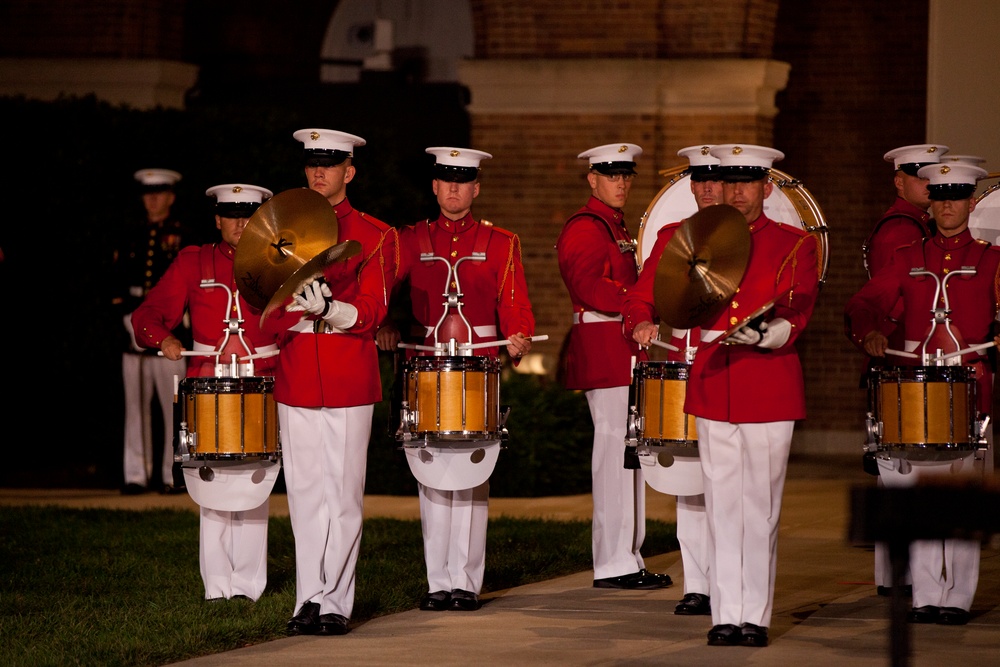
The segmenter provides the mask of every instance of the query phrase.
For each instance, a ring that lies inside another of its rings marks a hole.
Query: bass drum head
[[[826,224],[821,210],[810,193],[800,182],[782,171],[772,168],[769,177],[774,186],[771,194],[764,202],[764,214],[770,219],[803,229],[816,237],[819,249],[821,266],[820,284],[825,282],[829,261],[829,247]],[[697,212],[697,204],[691,189],[691,182],[687,165],[683,165],[659,172],[670,179],[653,199],[641,219],[637,245],[637,251],[640,262],[644,262],[650,253],[660,229],[666,225],[682,221]]]
[[[976,207],[969,216],[969,228],[974,237],[987,241],[994,245],[1000,245],[1000,194],[995,194],[1000,188],[1000,181],[997,181],[976,197]],[[1000,178],[1000,172],[990,174],[985,178],[990,179]]]

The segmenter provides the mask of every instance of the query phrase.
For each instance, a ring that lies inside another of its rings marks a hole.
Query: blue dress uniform
[[[635,246],[625,224],[623,209],[634,173],[635,159],[643,152],[640,146],[624,143],[599,146],[579,154],[579,159],[588,159],[592,193],[585,205],[567,220],[556,244],[560,271],[572,303],[572,324],[562,361],[561,374],[565,388],[585,391],[594,425],[592,457],[592,489],[593,499],[592,544],[595,587],[632,588],[658,588],[672,584],[670,577],[646,572],[641,551],[645,535],[645,481],[641,469],[625,466],[625,444],[633,363],[646,360],[648,355],[622,333],[621,308],[627,293],[636,282],[638,269]]]
[[[988,173],[977,166],[943,162],[922,167],[919,176],[928,178],[932,210],[939,219],[936,236],[897,250],[890,264],[877,273],[845,306],[845,318],[851,340],[863,350],[866,336],[877,329],[881,318],[901,300],[904,309],[900,324],[903,336],[903,351],[918,354],[919,358],[899,357],[896,365],[925,365],[924,354],[950,353],[994,340],[996,315],[1000,312],[1000,251],[986,241],[975,239],[968,228],[968,215],[975,206],[971,199],[977,181]],[[911,543],[910,562],[913,591],[911,622],[966,623],[978,582],[980,544],[971,540],[922,540]],[[880,478],[887,487],[908,487],[927,479],[976,475],[973,451],[957,459],[941,461],[918,461],[878,456]],[[991,411],[993,370],[983,352],[968,352],[950,362],[974,366],[977,389],[977,410],[982,415]],[[947,337],[943,322],[931,329],[933,310],[948,307]],[[937,276],[909,275],[917,267]]]
[[[185,376],[186,366],[184,360],[174,361],[156,355],[155,351],[144,348],[135,341],[130,316],[174,260],[183,246],[191,242],[192,236],[188,228],[172,215],[158,222],[146,221],[132,228],[124,245],[116,253],[113,270],[119,290],[111,302],[121,315],[123,323],[122,335],[123,341],[122,369],[125,403],[124,447],[123,454],[124,492],[145,491],[155,477],[153,473],[154,454],[150,404],[155,391],[163,416],[163,448],[160,477],[165,489],[170,490],[173,485],[173,452],[174,428],[172,410],[174,378]],[[146,169],[136,172],[135,179],[141,183],[145,198],[166,192],[173,199],[172,187],[181,177],[180,173],[164,169]],[[183,323],[174,333],[182,340],[191,339]]]

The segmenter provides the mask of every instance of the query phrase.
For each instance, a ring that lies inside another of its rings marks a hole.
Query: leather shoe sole
[[[419,609],[426,611],[442,611],[448,609],[451,598],[451,594],[447,591],[436,591],[438,592],[428,593],[424,595],[420,602]]]
[[[710,599],[709,596],[698,593],[690,593],[685,595],[682,599],[676,606],[674,612],[675,615],[711,615]]]
[[[480,607],[480,603],[477,594],[460,589],[456,589],[451,592],[451,600],[447,609],[459,611],[477,611]]]
[[[720,624],[712,627],[707,636],[709,646],[734,646],[740,644],[742,637],[741,630],[738,626],[731,624]]]
[[[348,625],[348,619],[338,614],[329,613],[320,615],[318,619],[318,629],[316,634],[326,636],[347,634],[349,630]]]
[[[889,597],[892,595],[893,587],[881,586],[877,586],[877,595],[883,597]],[[904,597],[912,597],[912,585],[903,585],[901,590]]]
[[[312,602],[307,602],[301,607],[299,611],[287,624],[287,632],[291,635],[307,635],[316,634],[319,629],[319,616],[320,604]]]
[[[643,569],[637,572],[625,575],[594,580],[593,587],[598,588],[626,589],[635,590],[652,590],[670,586],[672,581],[669,575],[653,573]]]
[[[928,605],[911,609],[907,615],[907,621],[911,623],[933,623],[938,620],[940,609],[935,606]]]
[[[943,625],[966,625],[970,619],[970,612],[960,608],[948,607],[944,607],[939,610],[936,622]]]
[[[751,623],[744,623],[741,627],[741,645],[752,647],[766,647],[768,644],[768,629]]]

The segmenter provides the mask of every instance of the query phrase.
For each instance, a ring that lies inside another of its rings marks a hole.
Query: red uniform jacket
[[[729,304],[716,321],[702,323],[702,341],[698,347],[688,381],[684,412],[709,419],[734,423],[754,423],[803,419],[806,415],[803,375],[794,343],[806,326],[814,308],[819,288],[820,267],[817,260],[818,247],[815,238],[799,228],[775,222],[762,215],[750,224],[750,259],[741,281]],[[788,341],[778,349],[766,349],[755,346],[711,344],[711,339],[741,322],[772,300],[775,304],[765,319],[783,318],[793,326]],[[628,293],[623,311],[626,332],[630,337],[636,325],[643,321],[656,321],[653,301],[654,271],[643,271],[635,287]],[[679,225],[667,225],[660,230],[646,266],[657,264],[665,246]]]
[[[621,314],[626,294],[637,281],[638,271],[634,245],[624,222],[623,212],[591,196],[585,205],[565,223],[556,245],[561,275],[569,293],[573,309],[573,322],[565,347],[562,361],[563,383],[567,389],[590,389],[629,386],[632,380],[632,360],[643,361],[648,357],[635,342],[623,335]]]
[[[231,301],[228,292],[220,287],[204,288],[200,286],[202,279],[209,279],[228,286],[238,300],[239,312],[242,316],[243,337],[252,354],[259,348],[276,344],[276,335],[264,333],[259,327],[260,312],[249,305],[237,291],[233,266],[234,248],[226,242],[200,246],[189,246],[183,249],[131,316],[137,342],[147,348],[158,350],[163,340],[180,324],[186,309],[190,311],[194,343],[218,350],[228,326],[228,319],[236,315],[237,303],[235,299]],[[187,377],[214,376],[215,363],[226,363],[229,358],[201,357],[188,357]],[[277,356],[253,360],[256,375],[271,375],[277,364]],[[232,335],[226,348],[242,356],[248,354]]]
[[[350,407],[375,403],[381,400],[382,394],[377,352],[374,337],[377,325],[386,316],[388,299],[396,273],[397,232],[382,221],[353,209],[346,198],[334,208],[338,221],[338,241],[356,240],[362,245],[361,252],[345,261],[332,264],[324,273],[335,299],[356,306],[358,313],[357,322],[344,333],[329,332],[323,321],[315,315],[284,311],[291,299],[271,313],[264,323],[265,331],[279,333],[280,361],[275,374],[274,397],[276,401],[295,407]]]
[[[448,280],[448,268],[441,260],[421,261],[420,254],[429,250],[434,256],[447,258],[451,264],[478,251],[486,252],[486,260],[466,260],[457,266],[458,286],[462,292],[462,313],[473,330],[471,343],[501,340],[519,332],[529,336],[534,335],[535,324],[523,269],[519,239],[515,234],[494,226],[488,221],[477,222],[470,213],[455,222],[441,214],[435,221],[427,220],[403,228],[399,234],[399,266],[397,278],[400,284],[409,278],[413,314],[418,325],[416,340],[425,345],[435,344],[434,330],[445,311],[445,294],[456,288]],[[477,356],[498,356],[498,347],[476,348],[472,353]],[[439,342],[445,343],[453,337],[460,342],[467,342],[464,336],[453,336],[439,330]]]
[[[950,328],[963,348],[993,340],[995,320],[1000,304],[1000,250],[985,241],[975,239],[967,229],[954,237],[936,236],[897,250],[889,265],[877,273],[845,306],[845,317],[852,342],[863,350],[862,342],[866,334],[876,329],[881,317],[902,298],[903,313],[900,323],[906,350],[920,354],[929,334],[937,282],[929,276],[909,276],[911,268],[922,267],[941,278],[952,271],[971,266],[976,268],[975,275],[954,275],[943,285],[948,297]],[[976,364],[977,398],[980,413],[990,414],[992,404],[992,371],[983,353],[967,353],[962,360],[963,364]],[[940,347],[944,353],[958,351],[947,347],[948,340],[938,334],[926,350],[932,354]],[[920,365],[924,360],[893,356],[893,365]],[[940,323],[936,334],[943,333]],[[945,306],[942,299],[938,307]]]

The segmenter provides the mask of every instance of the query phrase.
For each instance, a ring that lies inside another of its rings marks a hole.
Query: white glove
[[[303,287],[302,291],[294,295],[294,301],[285,309],[289,312],[305,311],[311,314],[323,317],[332,300],[332,292],[327,284],[318,280],[314,280],[311,284],[308,284]]]
[[[762,341],[764,336],[763,332],[767,330],[767,323],[760,323],[760,330],[750,326],[743,326],[738,330],[725,339],[725,343],[731,345],[739,344],[742,345],[756,345]]]
[[[351,304],[342,301],[332,300],[327,311],[322,318],[332,327],[339,330],[345,330],[356,324],[358,312],[356,307]]]
[[[776,318],[769,323],[763,332],[762,339],[756,344],[760,347],[770,349],[776,349],[783,346],[789,339],[791,331],[791,325],[789,321],[781,318]]]

